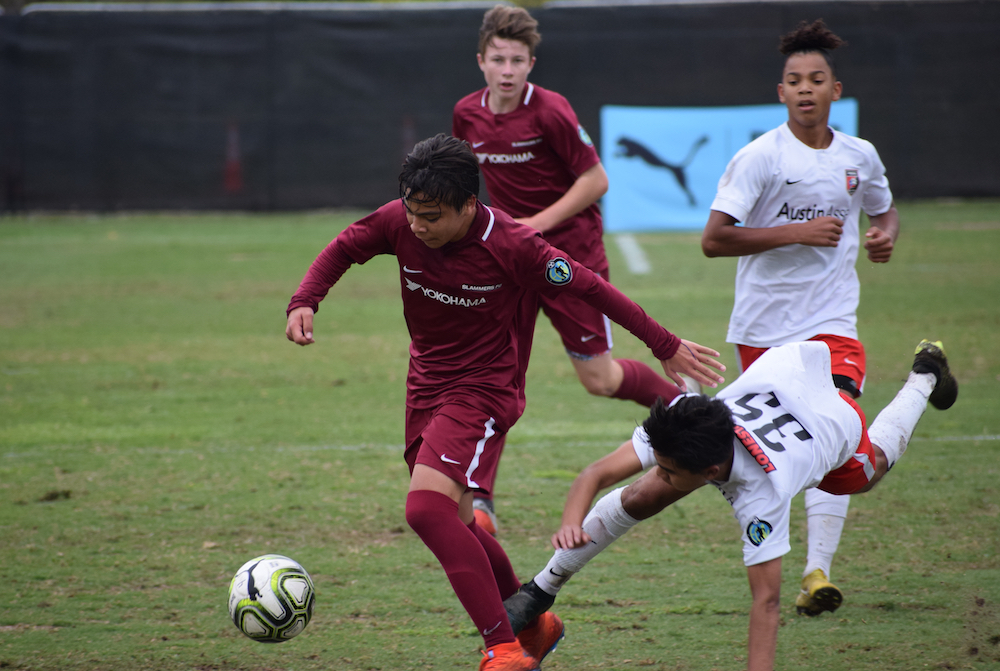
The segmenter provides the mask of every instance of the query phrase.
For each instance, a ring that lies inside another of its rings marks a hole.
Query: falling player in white
[[[750,609],[748,671],[772,671],[780,616],[781,557],[789,551],[789,518],[792,497],[814,486],[836,495],[869,491],[901,457],[928,402],[940,410],[952,407],[959,389],[940,342],[923,341],[917,346],[912,371],[902,389],[866,430],[865,416],[855,402],[839,393],[832,380],[830,350],[824,342],[794,343],[770,349],[739,378],[713,398],[692,394],[679,397],[668,407],[659,402],[629,441],[579,474],[570,489],[560,530],[551,538],[557,550],[544,569],[504,603],[515,633],[548,609],[568,579],[632,527],[705,484],[714,484],[730,503],[743,532],[744,556],[753,602]],[[635,482],[604,495],[584,518],[584,513],[598,491],[655,465]]]
[[[754,140],[734,156],[721,180],[701,242],[706,256],[738,256],[735,299],[726,341],[735,344],[741,371],[769,348],[797,341],[822,340],[831,348],[833,381],[845,396],[860,397],[866,372],[865,350],[858,338],[856,313],[859,301],[859,283],[855,268],[859,247],[859,220],[862,209],[872,224],[865,233],[865,248],[872,263],[889,262],[899,229],[899,219],[880,158],[870,142],[835,131],[828,126],[831,103],[843,93],[829,52],[844,43],[820,21],[805,23],[783,37],[780,49],[786,58],[778,95],[788,109],[788,122]],[[847,514],[850,498],[812,489],[804,494],[808,527],[808,555],[796,604],[800,614],[815,615],[838,608],[842,601],[841,591],[830,582],[831,567]]]

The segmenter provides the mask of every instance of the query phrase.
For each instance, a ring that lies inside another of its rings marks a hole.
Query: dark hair
[[[541,35],[537,30],[538,22],[524,8],[497,5],[485,13],[479,33],[479,53],[485,55],[486,48],[495,37],[521,42],[528,46],[530,56],[534,57],[535,47],[541,42]]]
[[[827,27],[821,18],[811,23],[804,21],[800,22],[796,29],[782,36],[779,43],[779,52],[786,56],[786,64],[789,56],[802,53],[818,53],[822,55],[831,69],[832,74],[836,79],[836,69],[831,51],[848,43],[835,34]]]
[[[479,167],[477,158],[465,141],[441,133],[416,144],[403,163],[403,169],[399,176],[400,197],[419,203],[442,203],[458,211],[464,207],[470,196],[479,196]]]
[[[659,398],[650,411],[650,415],[642,424],[653,449],[659,455],[673,460],[679,468],[697,473],[715,465],[725,463],[733,452],[734,426],[730,409],[720,400],[701,395],[684,396],[669,408]]]

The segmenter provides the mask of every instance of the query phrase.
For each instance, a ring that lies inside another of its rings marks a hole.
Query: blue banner
[[[601,157],[611,183],[602,203],[605,230],[609,232],[702,229],[706,223],[719,180],[736,152],[755,138],[787,121],[788,113],[784,104],[733,107],[685,108],[606,106],[601,108]],[[851,135],[857,135],[858,103],[848,97],[832,104],[830,126]]]

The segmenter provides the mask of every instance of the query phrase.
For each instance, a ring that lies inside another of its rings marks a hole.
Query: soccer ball
[[[302,632],[311,619],[315,600],[315,590],[311,578],[302,566],[292,559],[281,555],[269,554],[252,559],[239,568],[230,584],[228,607],[232,619],[237,628],[248,637],[258,642],[275,643],[287,641]]]

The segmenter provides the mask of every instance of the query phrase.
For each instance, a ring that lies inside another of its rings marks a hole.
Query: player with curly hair
[[[768,348],[798,341],[823,340],[833,351],[832,373],[836,384],[850,399],[861,396],[866,372],[865,351],[858,337],[856,316],[860,291],[855,267],[859,248],[859,218],[863,210],[871,223],[863,237],[869,260],[875,263],[889,262],[899,230],[899,219],[880,157],[870,142],[833,130],[828,124],[831,105],[843,93],[831,52],[846,43],[821,21],[803,22],[780,39],[779,52],[786,57],[777,96],[788,108],[788,121],[745,146],[734,156],[721,180],[702,239],[703,252],[709,257],[738,256],[734,304],[726,340],[735,344],[740,370],[745,370]],[[840,607],[842,592],[830,582],[831,567],[848,511],[849,499],[814,489],[805,494],[808,531],[808,555],[796,604],[799,613],[813,616]]]
[[[837,495],[870,491],[904,453],[915,428],[928,403],[942,410],[954,405],[959,391],[941,343],[924,340],[916,348],[911,372],[902,389],[868,427],[862,409],[833,385],[830,347],[823,341],[793,343],[769,349],[739,378],[712,398],[692,394],[678,397],[670,407],[659,402],[628,442],[581,472],[569,490],[561,527],[551,538],[556,551],[543,570],[504,602],[514,632],[546,614],[567,581],[629,529],[704,485],[713,484],[729,502],[743,532],[743,557],[752,596],[748,642],[748,671],[773,671],[780,616],[781,557],[790,550],[790,510],[792,497],[812,487]],[[604,496],[587,512],[597,492],[651,467],[641,478]]]

